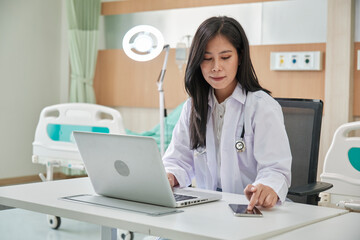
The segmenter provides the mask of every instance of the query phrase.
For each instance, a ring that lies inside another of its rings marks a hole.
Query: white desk
[[[360,230],[359,226],[360,220],[360,213],[351,212],[340,216],[315,223],[311,225],[300,228],[271,238],[271,240],[287,240],[289,239],[294,240],[313,239],[317,239],[336,240],[341,239],[352,240],[356,240],[360,239]]]
[[[135,232],[174,239],[263,239],[302,227],[320,221],[347,213],[347,211],[343,210],[287,202],[282,206],[276,207],[269,210],[263,209],[263,218],[256,218],[234,217],[227,203],[247,203],[246,196],[226,193],[222,193],[224,198],[220,201],[183,208],[184,212],[156,217],[124,210],[113,209],[61,200],[58,198],[79,194],[94,194],[92,187],[88,178],[74,179],[4,187],[0,187],[0,204],[58,216],[93,223],[114,228],[126,229]]]

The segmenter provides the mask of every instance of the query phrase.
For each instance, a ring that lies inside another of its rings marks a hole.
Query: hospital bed
[[[125,134],[122,118],[120,113],[115,109],[95,104],[81,103],[67,103],[63,104],[59,104],[46,107],[41,111],[39,121],[36,130],[33,145],[33,150],[32,161],[33,163],[46,165],[46,179],[42,173],[38,174],[43,181],[49,181],[53,180],[53,173],[54,167],[64,167],[70,169],[85,170],[84,165],[77,148],[72,135],[72,131],[82,131],[117,134]],[[61,224],[61,219],[56,216],[48,216],[49,225],[56,230]]]
[[[360,138],[350,134],[360,130],[360,121],[357,122],[352,122],[341,125],[335,132],[331,145],[326,155],[322,174],[320,176],[321,180],[333,184],[333,187],[324,194],[321,195],[321,204],[324,205],[342,207],[354,211],[360,212]]]

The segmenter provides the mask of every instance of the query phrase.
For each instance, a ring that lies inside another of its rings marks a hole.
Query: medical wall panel
[[[270,70],[270,52],[286,52],[309,51],[320,51],[322,55],[325,55],[325,50],[326,46],[325,43],[315,43],[313,44],[293,44],[271,45],[251,46],[251,55],[254,67],[260,82],[263,86],[271,91],[274,97],[301,98],[319,99],[324,100],[324,89],[325,73],[324,69],[325,63],[323,62],[323,66],[321,71],[276,71]]]

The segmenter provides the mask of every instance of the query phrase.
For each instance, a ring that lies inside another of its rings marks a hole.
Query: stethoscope
[[[244,139],[245,127],[244,128],[245,123],[243,121],[243,126],[241,135],[240,139],[235,142],[235,147],[238,153],[239,152],[244,152],[246,149],[246,147]]]
[[[247,95],[247,90],[246,92],[246,96],[244,104],[244,108],[242,116],[242,132],[240,138],[240,139],[235,141],[235,147],[237,152],[244,152],[246,149],[245,140],[244,142],[245,126],[245,116],[244,118],[245,112],[246,101]]]

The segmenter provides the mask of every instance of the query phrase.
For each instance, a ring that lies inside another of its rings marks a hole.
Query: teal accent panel
[[[47,127],[47,133],[50,139],[54,141],[69,142],[73,142],[72,139],[72,132],[75,131],[91,132],[104,133],[108,133],[110,132],[108,128],[106,127],[88,126],[74,125],[54,124],[48,124]]]
[[[348,157],[351,164],[356,170],[360,172],[360,148],[351,148],[348,152]]]

